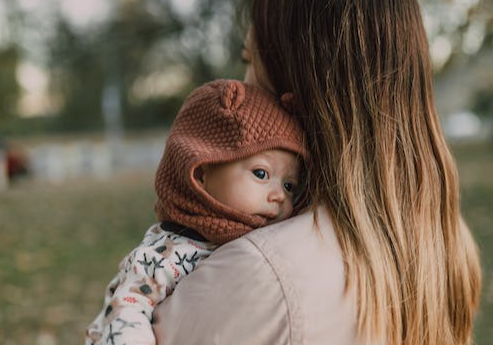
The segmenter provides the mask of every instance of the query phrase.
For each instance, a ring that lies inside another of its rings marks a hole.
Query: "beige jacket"
[[[355,338],[356,323],[355,300],[352,293],[344,293],[345,279],[341,251],[335,236],[332,223],[324,210],[318,212],[319,233],[317,232],[312,211],[280,223],[254,231],[241,238],[221,246],[193,272],[182,280],[172,295],[159,305],[154,315],[156,321],[154,328],[158,344],[174,345],[213,344],[229,345],[234,344],[270,345],[279,344],[304,344],[308,345],[329,344],[358,344]]]

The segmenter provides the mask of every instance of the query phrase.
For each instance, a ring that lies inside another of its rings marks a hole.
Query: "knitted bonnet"
[[[266,219],[260,216],[246,214],[214,199],[196,180],[193,172],[203,164],[230,162],[242,159],[260,152],[272,149],[285,149],[306,158],[301,129],[295,118],[286,111],[274,95],[255,86],[232,80],[218,80],[206,84],[193,91],[183,104],[171,128],[164,153],[156,173],[155,186],[158,198],[154,207],[159,221],[171,221],[195,230],[209,241],[218,244],[222,244],[238,237],[256,228],[266,224]]]

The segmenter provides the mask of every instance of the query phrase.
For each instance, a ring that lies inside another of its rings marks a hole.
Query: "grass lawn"
[[[462,207],[465,219],[472,230],[480,250],[483,269],[483,286],[481,307],[475,325],[476,343],[480,345],[492,345],[493,333],[493,144],[485,145],[474,145],[454,147],[453,151],[458,163],[462,189]]]
[[[145,230],[154,222],[152,174],[133,176],[122,176],[111,182],[75,181],[69,185],[55,187],[32,184],[27,181],[6,192],[0,192],[0,297],[0,344],[30,344],[49,345],[82,343],[84,329],[101,307],[104,288],[116,271],[119,260],[140,241]]]
[[[63,186],[40,185],[26,180],[0,193],[0,344],[35,345],[81,344],[84,330],[101,306],[104,288],[114,273],[119,260],[140,241],[142,233],[154,222],[152,173],[132,176],[121,176],[110,182],[78,180]],[[454,148],[462,180],[464,216],[473,230],[481,250],[484,272],[484,284],[481,309],[476,322],[476,344],[490,345],[493,335],[493,146],[478,145]]]

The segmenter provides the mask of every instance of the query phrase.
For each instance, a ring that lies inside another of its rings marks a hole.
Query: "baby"
[[[87,329],[86,344],[156,344],[151,325],[154,307],[171,294],[178,282],[189,273],[218,246],[241,236],[256,228],[284,220],[292,215],[301,191],[300,184],[302,161],[306,157],[301,130],[296,120],[285,110],[290,108],[289,95],[283,95],[281,102],[273,95],[254,86],[236,81],[218,80],[199,87],[185,101],[171,129],[163,157],[157,170],[155,185],[158,198],[155,208],[160,223],[154,225],[147,231],[141,244],[122,260],[119,273],[108,285],[103,310]]]

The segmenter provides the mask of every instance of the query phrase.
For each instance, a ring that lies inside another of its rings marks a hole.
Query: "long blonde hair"
[[[481,277],[477,250],[469,230],[460,215],[457,171],[441,130],[433,98],[432,79],[427,40],[418,3],[410,0],[251,0],[251,21],[256,50],[271,83],[279,94],[290,90],[295,94],[299,114],[305,129],[311,157],[308,167],[308,191],[315,204],[325,206],[333,219],[346,264],[347,287],[356,286],[358,301],[358,324],[360,333],[369,343],[406,344],[467,344],[471,343],[473,322],[479,299]]]

